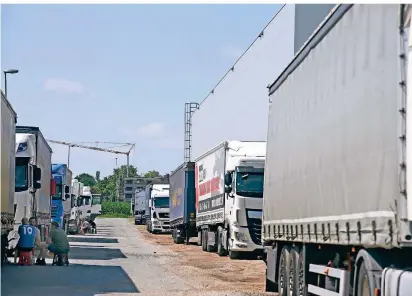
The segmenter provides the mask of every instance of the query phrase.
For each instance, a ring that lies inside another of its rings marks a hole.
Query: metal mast
[[[192,115],[195,111],[195,110],[199,109],[199,104],[194,102],[189,102],[191,103],[185,103],[185,107],[184,126],[184,162],[188,162],[191,161],[191,148],[192,128]]]

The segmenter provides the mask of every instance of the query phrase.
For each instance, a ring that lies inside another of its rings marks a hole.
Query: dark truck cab
[[[170,176],[170,223],[172,231],[172,235],[174,243],[179,244],[186,242],[188,244],[191,237],[197,237],[196,220],[196,207],[195,178],[194,169],[195,165],[194,162],[185,162],[176,169]]]

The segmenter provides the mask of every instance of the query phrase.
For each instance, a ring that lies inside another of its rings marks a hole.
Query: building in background
[[[153,183],[153,184],[158,183],[162,183],[169,184],[169,181],[168,176],[164,176],[166,177],[149,178],[141,177],[134,177],[124,178],[123,195],[123,201],[132,203],[131,204],[131,209],[133,213],[134,211],[134,207],[136,194],[141,191],[144,190],[147,185]]]
[[[269,96],[267,86],[272,83],[275,78],[279,76],[300,49],[315,30],[323,21],[335,5],[331,4],[286,4],[261,32],[254,42],[232,68],[230,68],[218,85],[212,87],[208,96],[203,100],[199,98],[200,107],[192,114],[192,161],[213,147],[226,140],[265,141],[267,136]]]

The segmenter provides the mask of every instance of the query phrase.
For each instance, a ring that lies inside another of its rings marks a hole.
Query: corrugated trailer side
[[[395,202],[399,194],[399,123],[401,118],[399,112],[399,64],[397,46],[399,42],[397,6],[356,5],[338,18],[331,18],[328,22],[330,30],[315,47],[311,49],[294,70],[283,76],[271,87],[264,198],[264,240],[288,240],[337,244],[374,245],[390,247],[398,243],[396,236]]]
[[[170,207],[170,224],[172,228],[177,225],[180,225],[184,223],[184,210],[185,194],[184,190],[185,186],[185,163],[181,164],[170,176]]]
[[[353,5],[343,4],[336,7],[270,88],[270,103],[265,172],[262,237],[267,252],[266,291],[279,291],[279,295],[317,295],[356,296],[389,295],[394,296],[411,295],[412,277],[412,225],[407,215],[406,170],[408,166],[406,155],[406,100],[408,83],[406,75],[411,62],[405,58],[408,38],[404,20],[410,20],[410,10],[406,15],[405,5]]]
[[[17,116],[11,105],[7,100],[2,91],[1,92],[1,161],[1,188],[0,192],[1,196],[1,228],[2,234],[7,234],[7,232],[13,229],[14,221],[14,203],[15,181],[15,148],[16,142],[15,129],[17,120]]]

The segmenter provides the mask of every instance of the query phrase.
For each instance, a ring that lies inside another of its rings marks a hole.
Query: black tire
[[[239,259],[241,254],[239,253],[241,252],[231,251],[230,246],[230,232],[228,229],[227,240],[227,251],[229,258],[233,260],[238,259]]]
[[[202,250],[205,251],[206,251],[207,243],[207,234],[206,230],[203,229],[202,232]]]
[[[306,278],[305,279],[305,274],[308,275],[308,266],[304,261],[303,254],[302,250],[299,255],[298,264],[298,269],[297,267],[298,275],[298,282],[299,296],[307,296],[309,295],[308,292],[307,284],[308,282]]]
[[[217,232],[217,238],[218,236],[217,243],[217,254],[220,256],[225,256],[227,255],[227,251],[226,250],[223,246],[223,238],[222,240],[223,231],[224,231],[222,227],[220,226],[219,225]]]
[[[289,296],[289,288],[288,290],[289,276],[288,278],[290,267],[289,269],[290,259],[290,247],[288,246],[284,246],[281,251],[281,254],[279,260],[278,284],[279,296]]]
[[[289,279],[288,281],[290,294],[289,295],[295,296],[299,296],[299,257],[300,253],[298,249],[294,248],[293,247],[290,251],[289,260]]]
[[[135,220],[135,225],[139,225],[138,221]]]
[[[359,269],[357,285],[357,296],[372,296],[371,292],[373,287],[370,286],[374,284],[373,283],[369,278],[368,273],[366,269],[365,262],[362,262]]]

